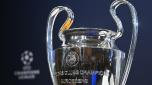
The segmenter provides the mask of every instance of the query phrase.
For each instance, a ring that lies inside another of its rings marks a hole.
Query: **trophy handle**
[[[117,15],[116,12],[117,7],[118,7],[123,4],[123,5],[127,5],[129,7],[131,14],[133,27],[132,32],[132,37],[130,47],[128,53],[128,55],[124,70],[121,83],[120,85],[125,85],[126,83],[126,81],[128,77],[130,70],[134,55],[135,48],[136,46],[138,31],[138,22],[137,13],[135,8],[131,3],[126,0],[116,0],[111,4],[110,11],[110,12],[117,25],[118,28],[117,33],[115,36],[112,37],[115,39],[120,38],[123,32],[123,26],[121,21]]]
[[[47,27],[47,35],[46,36],[47,40],[46,38],[47,42],[47,54],[48,58],[47,56],[48,59],[49,67],[51,74],[52,79],[53,79],[53,75],[52,77],[54,71],[55,59],[53,55],[53,49],[54,51],[53,46],[53,28],[55,20],[57,16],[60,12],[65,11],[67,12],[68,16],[66,20],[62,26],[61,27],[59,31],[59,37],[61,40],[61,35],[63,31],[69,29],[72,24],[74,19],[74,15],[71,9],[70,9],[66,7],[60,6],[58,6],[54,8],[50,13],[48,18]],[[51,81],[54,82],[55,82],[55,80]]]

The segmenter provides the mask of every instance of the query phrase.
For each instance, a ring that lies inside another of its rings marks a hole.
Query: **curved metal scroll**
[[[126,0],[116,0],[111,4],[110,11],[110,12],[117,25],[118,28],[117,33],[113,38],[116,39],[120,37],[122,35],[123,31],[123,27],[121,21],[117,15],[116,13],[116,9],[121,5],[123,4],[128,6],[130,10],[132,18],[133,29],[132,30],[133,34],[132,32],[132,37],[130,46],[128,55],[124,70],[122,80],[120,85],[125,85],[126,83],[126,81],[128,77],[130,70],[134,55],[135,48],[136,46],[138,31],[138,22],[136,10],[134,6],[129,2]]]
[[[59,6],[57,7],[56,7],[51,11],[48,19],[47,28],[47,47],[48,61],[51,74],[52,79],[54,79],[53,76],[53,69],[55,65],[55,60],[54,62],[55,59],[53,55],[53,28],[55,20],[58,14],[62,11],[66,11],[68,15],[67,19],[66,20],[60,29],[59,34],[60,39],[61,39],[61,35],[63,31],[69,29],[72,24],[74,19],[74,15],[71,9],[67,8],[68,7]],[[51,81],[55,83],[55,80],[53,80]]]

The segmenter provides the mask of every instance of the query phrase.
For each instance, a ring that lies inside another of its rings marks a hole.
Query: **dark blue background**
[[[2,22],[3,22],[1,29],[3,29],[2,33],[4,38],[2,46],[4,49],[3,55],[2,66],[4,71],[2,74],[1,78],[3,78],[4,85],[11,85],[9,84],[16,85],[51,85],[51,80],[50,76],[47,62],[46,49],[46,26],[47,20],[49,13],[53,7],[60,5],[66,6],[70,8],[74,11],[75,15],[75,19],[74,23],[72,27],[98,27],[107,28],[111,30],[116,30],[116,26],[109,12],[109,6],[113,0],[5,0],[3,4]],[[126,85],[152,85],[152,58],[151,54],[152,48],[152,40],[151,36],[152,30],[152,14],[151,7],[152,9],[151,0],[128,0],[133,3],[137,10],[139,19],[139,36],[134,60],[130,74]],[[22,63],[20,60],[20,54],[26,50],[31,50],[35,54],[34,61],[32,64],[33,67],[40,69],[41,72],[39,76],[37,76],[35,80],[19,80],[12,74],[15,70],[22,67]],[[130,14],[126,5],[119,8],[118,14],[121,18],[125,28],[125,32],[123,37],[117,41],[118,46],[121,50],[126,51],[129,47],[129,43],[131,32],[131,21]],[[66,17],[66,13],[61,13],[57,19],[55,23],[55,29],[54,33],[58,33],[58,29],[62,24]],[[61,43],[58,39],[55,40],[57,48],[59,43]]]

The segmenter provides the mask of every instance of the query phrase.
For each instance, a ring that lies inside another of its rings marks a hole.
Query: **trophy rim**
[[[66,36],[73,36],[71,35],[79,36],[83,35],[90,36],[103,36],[101,37],[107,36],[105,37],[109,36],[107,37],[112,37],[117,34],[116,33],[116,32],[113,31],[108,29],[98,28],[92,28],[84,27],[80,27],[78,28],[72,28],[64,31],[62,34]]]

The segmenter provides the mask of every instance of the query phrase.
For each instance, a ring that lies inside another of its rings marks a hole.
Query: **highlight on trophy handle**
[[[61,35],[63,31],[68,30],[72,24],[74,19],[74,15],[72,10],[66,7],[62,6],[58,6],[54,8],[53,9],[50,13],[47,24],[47,45],[50,45],[51,48],[47,48],[50,49],[54,46],[52,45],[53,35],[53,28],[55,20],[57,16],[60,12],[65,11],[67,12],[68,16],[66,20],[62,26],[61,27],[59,33],[59,38],[61,39],[60,35]]]
[[[112,38],[116,39],[122,36],[123,30],[124,32],[123,26],[121,21],[117,15],[116,13],[116,9],[121,5],[127,5],[129,7],[131,14],[133,27],[132,32],[132,37],[130,46],[128,54],[126,64],[124,65],[126,65],[124,70],[122,80],[121,85],[125,85],[130,71],[132,62],[133,61],[134,53],[136,45],[138,33],[138,20],[137,13],[135,8],[131,3],[126,0],[116,0],[111,4],[110,11],[110,12],[117,25],[118,31],[117,29],[117,34]]]
[[[68,8],[63,6],[58,6],[56,7],[50,12],[47,23],[47,35],[46,36],[47,40],[46,38],[47,44],[47,49],[48,61],[51,74],[52,79],[53,78],[52,74],[53,76],[53,70],[52,69],[54,68],[55,62],[54,64],[53,51],[53,28],[55,20],[57,16],[60,12],[65,11],[67,12],[68,16],[66,20],[62,26],[61,27],[59,31],[59,37],[62,41],[61,35],[64,30],[68,30],[72,24],[73,23],[74,15],[71,9]],[[55,82],[55,80],[52,80],[52,82]]]

